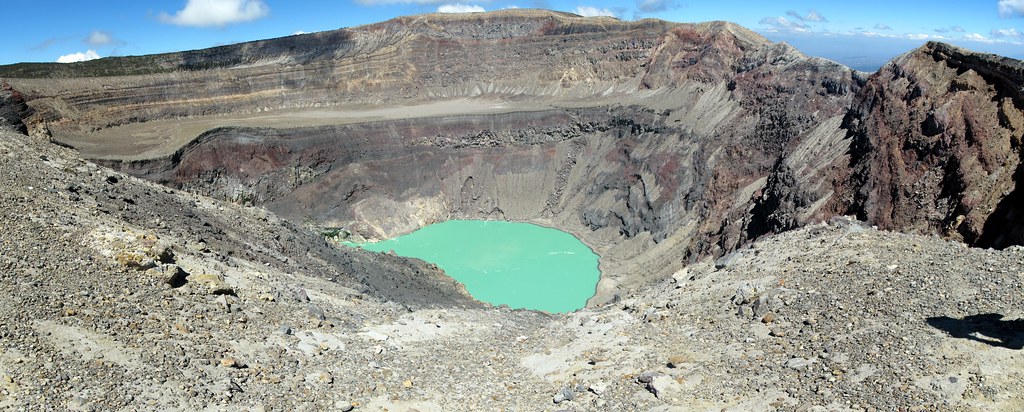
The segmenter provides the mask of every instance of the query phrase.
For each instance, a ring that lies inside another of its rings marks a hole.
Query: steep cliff
[[[852,213],[883,228],[928,233],[940,233],[975,245],[1002,247],[1022,243],[1019,185],[1023,183],[1021,139],[1024,133],[1024,65],[1020,61],[976,53],[940,43],[929,43],[890,62],[869,80],[844,120],[851,142],[851,178],[845,194],[850,202]]]
[[[8,128],[23,134],[28,134],[27,129],[23,121],[31,112],[21,93],[15,90],[7,83],[3,82],[0,86],[0,128]]]

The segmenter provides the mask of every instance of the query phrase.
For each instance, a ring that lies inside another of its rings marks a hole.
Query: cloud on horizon
[[[906,33],[904,36],[905,38],[913,40],[920,40],[924,41],[931,40],[941,40],[946,38],[940,35],[933,35],[925,33]]]
[[[1024,45],[1024,33],[1015,28],[992,29],[988,36],[975,32],[968,32],[963,26],[955,25],[935,28],[929,32],[895,32],[892,27],[884,23],[877,23],[873,26],[873,30],[857,27],[852,30],[842,31],[831,31],[809,21],[816,18],[812,10],[803,16],[792,10],[787,12],[788,18],[783,16],[773,17],[765,17],[758,22],[762,27],[756,30],[763,34],[788,35],[823,38],[833,38],[837,36],[849,36],[879,39],[907,40],[916,42],[925,41],[938,41],[954,43],[965,41],[1000,46],[999,53],[1010,56],[1017,56],[1021,54],[1004,51],[1005,48]],[[826,19],[819,14],[820,19]],[[1017,0],[1023,4],[1024,0]]]
[[[78,52],[65,55],[59,56],[56,61],[58,63],[71,63],[97,59],[102,58],[95,50],[90,49],[84,52]]]
[[[805,32],[811,29],[809,25],[796,21],[792,21],[780,16],[778,17],[766,17],[760,20],[759,24],[767,26],[769,31],[792,32]]]
[[[467,5],[459,3],[454,4],[446,4],[438,7],[437,12],[440,13],[476,13],[485,12],[486,10],[482,7],[478,5]]]
[[[989,34],[994,37],[1007,38],[1011,38],[1024,39],[1024,33],[1019,31],[1014,28],[1010,28],[1006,29],[993,29]]]
[[[221,27],[231,24],[253,21],[268,16],[271,9],[261,0],[188,0],[184,8],[171,15],[161,12],[158,16],[158,20],[164,23],[182,26],[207,27]]]

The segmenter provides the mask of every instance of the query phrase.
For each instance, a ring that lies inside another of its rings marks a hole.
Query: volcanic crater
[[[729,325],[755,316],[767,339],[809,339],[818,322],[839,328],[836,318],[818,319],[828,300],[787,282],[787,275],[806,286],[813,278],[776,270],[793,262],[757,251],[806,241],[808,250],[835,254],[863,272],[900,272],[855,252],[818,250],[827,241],[860,251],[859,235],[902,247],[919,243],[944,253],[971,254],[934,237],[999,249],[1024,244],[1024,215],[1020,212],[1024,94],[1024,63],[932,42],[896,58],[872,75],[805,54],[729,22],[674,23],[648,19],[630,22],[538,10],[509,10],[471,15],[429,15],[405,17],[366,26],[170,54],[110,58],[66,65],[28,64],[1,66],[3,121],[36,139],[72,148],[93,165],[158,183],[176,197],[183,192],[281,217],[301,244],[244,251],[244,234],[215,222],[222,232],[180,234],[286,272],[305,272],[327,267],[371,298],[415,308],[477,307],[454,282],[440,281],[435,268],[400,258],[332,248],[316,234],[345,232],[362,239],[388,239],[436,222],[454,219],[493,219],[536,223],[572,233],[600,254],[601,281],[586,310],[573,315],[575,332],[603,330],[595,317],[636,316],[636,321],[610,320],[609,330],[644,329],[685,301],[701,302],[692,314],[693,328],[712,328],[701,321],[723,315]],[[566,340],[561,352],[521,352],[524,367],[575,392],[601,395],[603,386],[571,386],[601,373],[560,365],[582,355],[593,365],[604,365],[615,342]],[[683,356],[669,361],[674,384],[638,373],[639,391],[655,397],[637,402],[653,408],[670,388],[688,399],[711,399],[734,389],[748,396],[750,387],[691,388],[712,376]],[[867,367],[829,356],[782,361],[790,371],[817,363],[833,365],[840,377],[896,373],[859,352],[853,355]],[[801,406],[801,397],[825,405],[834,392],[788,392],[783,388],[736,407]],[[779,252],[812,267],[832,285],[836,268],[796,252]],[[547,321],[541,314],[502,311],[465,316],[523,318],[540,325]],[[1000,268],[1020,269],[1019,248],[989,258]],[[619,361],[642,363],[667,354],[652,349],[651,355],[630,352]],[[921,399],[939,403],[951,390],[920,389]],[[734,265],[772,263],[771,275]],[[918,404],[878,388],[896,405]],[[789,321],[775,330],[768,309]],[[149,221],[134,215],[120,218],[143,227]],[[911,240],[868,227],[922,236]],[[730,300],[725,310],[714,309],[716,300]],[[738,355],[721,353],[712,364]],[[725,285],[713,285],[717,270]],[[750,359],[775,358],[750,352]],[[862,406],[879,400],[864,395]],[[863,290],[866,303],[877,295]],[[688,331],[682,318],[671,322]],[[803,378],[784,377],[788,385]]]

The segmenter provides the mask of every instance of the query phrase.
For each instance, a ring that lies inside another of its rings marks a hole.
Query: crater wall
[[[692,261],[723,256],[757,238],[839,215],[853,215],[886,229],[939,234],[984,247],[1024,243],[1020,214],[1021,136],[1024,131],[1021,62],[932,42],[896,59],[871,76],[803,53],[727,22],[680,24],[649,20],[630,22],[541,11],[507,11],[467,16],[425,15],[343,30],[167,55],[114,59],[68,66],[10,66],[0,68],[0,75],[11,76],[8,94],[19,98],[15,115],[28,129],[85,135],[119,125],[216,119],[221,116],[319,106],[395,108],[422,102],[516,103],[505,111],[359,120],[314,127],[213,127],[172,153],[142,160],[104,159],[103,164],[176,187],[242,203],[264,206],[291,220],[321,227],[342,227],[369,238],[391,237],[448,218],[488,218],[530,221],[571,231],[601,253],[604,278],[595,302],[605,301],[671,274]],[[139,135],[116,136],[128,145]]]

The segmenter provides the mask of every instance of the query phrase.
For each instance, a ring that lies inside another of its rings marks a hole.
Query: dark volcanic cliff
[[[481,105],[515,104],[515,110],[389,119],[311,127],[215,127],[169,155],[147,160],[103,160],[105,164],[176,187],[242,203],[262,205],[291,220],[347,228],[367,237],[388,237],[449,218],[497,218],[549,224],[574,232],[603,255],[599,300],[677,271],[687,262],[732,251],[762,235],[783,231],[837,215],[852,214],[884,228],[946,234],[973,244],[1000,246],[1022,243],[1019,212],[1022,117],[1021,63],[932,43],[898,58],[871,77],[832,62],[804,55],[784,43],[776,44],[731,23],[681,24],[650,20],[630,22],[541,11],[507,11],[469,15],[431,15],[402,18],[369,26],[167,55],[104,60],[69,66],[17,66],[0,68],[0,75],[47,76],[61,79],[9,79],[33,111],[23,117],[30,128],[46,126],[57,135],[170,119],[184,123],[217,115],[316,107],[386,107],[462,99]]]
[[[8,128],[14,130],[23,134],[27,134],[27,129],[23,121],[31,112],[21,93],[15,90],[7,83],[3,82],[0,86],[0,128]]]

